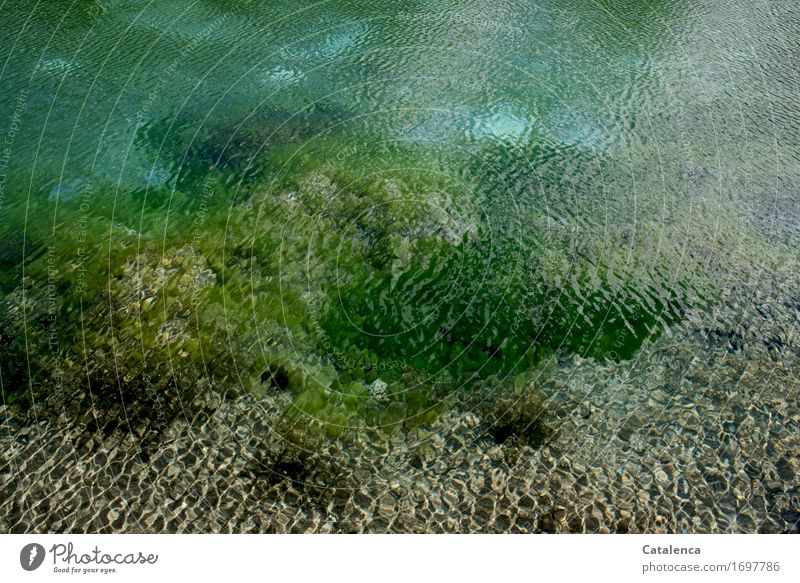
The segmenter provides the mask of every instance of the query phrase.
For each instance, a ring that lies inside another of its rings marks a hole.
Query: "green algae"
[[[558,285],[554,258],[534,243],[521,254],[468,207],[455,205],[444,180],[379,175],[358,180],[341,167],[335,174],[318,168],[275,181],[235,182],[224,172],[209,173],[201,185],[166,186],[137,199],[136,193],[120,194],[113,205],[97,204],[84,220],[79,237],[66,225],[29,224],[28,235],[49,251],[31,252],[4,273],[5,304],[2,333],[4,389],[10,401],[29,402],[45,397],[52,379],[84,386],[94,405],[112,411],[122,408],[129,422],[158,415],[161,425],[201,409],[210,391],[226,397],[269,391],[288,393],[292,399],[278,428],[289,436],[305,430],[310,441],[323,438],[343,439],[362,430],[385,432],[431,426],[459,395],[484,395],[482,409],[489,433],[499,440],[513,438],[539,445],[549,432],[541,396],[534,383],[521,393],[508,394],[502,379],[515,379],[572,352],[596,358],[628,359],[643,342],[680,314],[681,297],[671,307],[641,292],[628,290],[622,306],[610,285],[602,283],[602,266],[583,258],[583,274],[573,269],[569,285]],[[62,216],[81,215],[78,200],[61,204]],[[126,225],[109,221],[137,213],[140,221]],[[15,303],[28,305],[25,319],[13,318]],[[513,404],[513,419],[501,412]],[[58,346],[45,345],[44,335]]]

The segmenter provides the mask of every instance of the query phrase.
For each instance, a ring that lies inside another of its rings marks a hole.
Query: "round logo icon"
[[[45,558],[45,550],[43,546],[37,543],[30,543],[23,547],[20,553],[20,563],[23,569],[27,571],[33,571],[40,567]]]

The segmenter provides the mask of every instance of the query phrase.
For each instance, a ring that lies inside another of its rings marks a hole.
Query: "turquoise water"
[[[140,344],[130,374],[183,351],[195,358],[222,355],[197,375],[250,388],[278,373],[314,411],[323,407],[338,424],[353,422],[325,405],[329,389],[364,400],[378,378],[390,383],[390,394],[432,394],[441,383],[456,391],[475,378],[525,376],[568,354],[614,361],[634,358],[639,347],[695,308],[712,309],[721,302],[721,281],[757,277],[767,259],[795,252],[798,243],[790,192],[798,174],[797,13],[793,2],[548,2],[134,2],[5,2],[0,27],[0,119],[5,138],[0,263],[4,297],[29,282],[48,291],[49,304],[22,323],[33,342],[50,337],[31,373],[9,364],[12,394],[47,367],[51,356],[90,354],[76,330],[119,328],[120,343]],[[205,257],[214,282],[194,304],[180,287],[138,291],[163,303],[160,316],[102,316],[85,311],[106,292],[124,304],[125,277],[187,245]],[[197,316],[179,347],[153,348],[170,319],[190,320],[185,309]],[[415,396],[403,404],[403,412],[432,410]],[[8,345],[3,358],[12,363],[24,348]]]

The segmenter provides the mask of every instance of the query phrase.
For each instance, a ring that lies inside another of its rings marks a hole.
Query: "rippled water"
[[[791,39],[797,19],[790,3],[774,3],[762,10],[749,3],[632,2],[398,3],[325,2],[309,5],[251,2],[84,3],[6,4],[3,21],[3,118],[9,121],[21,94],[26,105],[9,159],[5,206],[25,203],[43,209],[76,200],[90,179],[107,199],[134,192],[130,206],[115,213],[114,220],[138,231],[136,204],[162,199],[216,164],[239,178],[247,170],[260,174],[266,159],[272,181],[318,165],[347,170],[358,179],[378,175],[441,183],[449,221],[473,224],[501,250],[492,272],[514,271],[514,252],[542,254],[561,245],[595,247],[587,265],[597,270],[602,257],[613,273],[598,276],[608,281],[574,293],[581,299],[597,292],[610,301],[619,294],[636,303],[643,301],[624,291],[640,261],[654,302],[644,310],[660,312],[675,293],[685,295],[675,278],[696,267],[686,256],[687,247],[713,245],[727,229],[749,228],[764,236],[781,235],[787,226],[780,216],[785,180],[796,172],[797,76]],[[106,200],[94,204],[108,213]]]
[[[299,408],[338,427],[354,425],[351,408],[323,404],[314,390],[334,387],[358,401],[374,396],[376,379],[389,382],[389,395],[431,391],[441,383],[458,393],[474,379],[511,378],[576,355],[602,362],[625,362],[691,314],[734,322],[741,306],[736,292],[775,276],[777,286],[796,290],[791,274],[800,241],[797,189],[800,179],[800,56],[797,44],[800,16],[795,1],[595,1],[261,2],[107,0],[103,2],[6,2],[0,9],[0,130],[6,141],[0,165],[0,281],[3,299],[25,284],[24,275],[49,294],[49,305],[28,318],[60,322],[31,336],[50,339],[42,354],[82,354],[75,336],[104,292],[164,298],[166,320],[181,287],[130,291],[123,280],[149,265],[145,249],[169,258],[174,249],[190,246],[206,256],[214,284],[204,299],[185,354],[201,355],[208,378],[298,386]],[[128,326],[145,359],[173,359],[171,351],[153,357],[148,347],[171,333],[160,319],[151,331],[118,310],[105,323],[111,328]],[[379,424],[436,408],[423,397],[387,404],[375,418],[359,404],[355,416]],[[6,378],[23,386],[31,373],[7,364]],[[711,332],[725,338],[730,353],[739,352],[736,329]],[[213,343],[231,357],[205,360]],[[795,331],[782,331],[778,343],[791,347]],[[140,373],[124,358],[117,374]],[[19,357],[14,347],[3,350],[8,363]],[[205,336],[202,327],[210,321],[220,329]]]

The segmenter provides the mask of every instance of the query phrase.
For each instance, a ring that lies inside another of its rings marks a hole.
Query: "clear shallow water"
[[[701,330],[719,319],[735,323],[716,332],[735,354],[740,291],[775,276],[778,285],[796,289],[786,275],[798,253],[798,125],[797,10],[793,2],[327,2],[303,5],[275,2],[112,2],[5,3],[0,24],[0,130],[6,138],[0,228],[0,283],[10,322],[19,296],[34,306],[12,330],[27,332],[43,360],[32,368],[35,383],[51,378],[50,361],[78,362],[101,389],[117,376],[133,387],[124,401],[162,375],[190,385],[205,377],[215,386],[292,388],[296,407],[332,427],[395,426],[410,418],[426,424],[442,411],[442,395],[470,392],[472,379],[538,379],[548,363],[578,356],[609,362],[635,362],[642,346],[692,316]],[[8,345],[3,356],[14,394],[27,385],[29,372],[12,365],[28,348]],[[114,353],[103,338],[110,328],[125,358],[110,362],[88,355]],[[184,277],[171,288],[158,263]],[[198,254],[178,261],[175,250],[190,246]],[[177,356],[202,364],[185,374]],[[777,333],[782,344],[792,346],[792,329]],[[162,308],[145,316],[146,302]],[[90,331],[89,349],[78,331]]]

